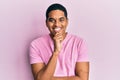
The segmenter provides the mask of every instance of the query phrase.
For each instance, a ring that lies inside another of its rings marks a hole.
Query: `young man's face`
[[[46,22],[46,24],[51,34],[54,35],[58,32],[62,32],[62,34],[65,34],[66,33],[66,29],[68,22],[68,20],[65,16],[63,11],[59,10],[55,10],[51,11],[48,15],[48,18]]]

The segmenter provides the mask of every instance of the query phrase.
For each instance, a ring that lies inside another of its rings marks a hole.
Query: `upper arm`
[[[36,64],[31,64],[32,71],[34,78],[35,78],[40,70],[44,69],[45,65],[44,63],[34,63]]]
[[[89,62],[77,62],[76,65],[75,72],[76,70],[76,75],[80,77],[81,79],[82,80],[88,80],[89,76]]]

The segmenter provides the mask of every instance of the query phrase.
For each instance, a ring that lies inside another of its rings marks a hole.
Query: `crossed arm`
[[[76,64],[75,71],[76,75],[74,76],[69,76],[57,77],[53,76],[55,71],[57,61],[58,55],[54,54],[53,54],[50,59],[47,65],[46,65],[43,63],[39,63],[33,64],[31,65],[33,74],[35,80],[88,80],[89,74],[89,62],[77,62]]]

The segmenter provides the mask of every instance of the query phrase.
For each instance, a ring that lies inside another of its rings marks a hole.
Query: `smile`
[[[55,30],[53,31],[57,32],[61,30],[61,28],[59,27],[57,27],[53,29]]]

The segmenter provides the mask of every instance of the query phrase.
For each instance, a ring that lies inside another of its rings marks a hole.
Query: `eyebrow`
[[[51,17],[49,18],[48,19],[48,20],[53,19],[55,19]]]
[[[54,19],[56,18],[50,17],[49,16],[48,20],[50,19]],[[64,18],[66,17],[61,17],[58,19]]]
[[[64,17],[60,17],[59,19],[66,18]]]

